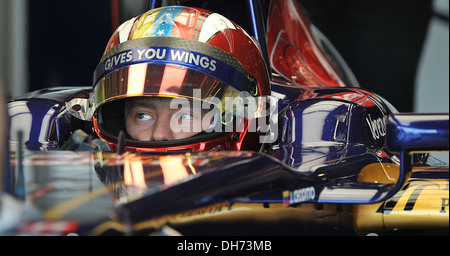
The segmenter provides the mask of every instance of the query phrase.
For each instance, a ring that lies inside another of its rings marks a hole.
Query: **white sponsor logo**
[[[197,54],[190,52],[181,51],[177,50],[171,50],[171,56],[170,56],[172,60],[183,62],[191,64],[198,66],[200,66],[203,68],[208,69],[212,71],[216,71],[216,62],[215,60],[211,60],[206,56],[201,56]]]
[[[366,119],[367,122],[371,131],[372,135],[374,139],[379,139],[380,137],[384,137],[386,134],[386,122],[387,116],[383,116],[382,118],[378,118],[374,120],[371,118],[370,113]]]
[[[306,188],[300,189],[292,191],[289,192],[289,204],[293,204],[300,203],[312,200],[315,198],[316,193],[314,187],[308,187]]]
[[[120,54],[113,56],[105,61],[105,70],[109,70],[115,66],[121,64],[126,63],[131,61],[133,57],[133,52],[131,51],[127,51],[129,52],[124,52]]]
[[[132,62],[132,61],[155,60],[163,60],[165,59],[173,61],[182,62],[201,67],[205,69],[209,69],[211,71],[216,71],[217,67],[217,61],[214,59],[207,56],[201,55],[194,52],[190,52],[182,50],[174,49],[170,49],[170,51],[164,48],[148,48],[146,49],[134,49],[120,53],[109,58],[105,61],[104,68],[106,71],[110,70],[116,66]]]

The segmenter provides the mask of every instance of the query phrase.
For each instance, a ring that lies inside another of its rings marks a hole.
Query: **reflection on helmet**
[[[122,24],[113,34],[94,73],[94,84],[93,93],[90,103],[96,133],[114,148],[117,146],[117,137],[120,131],[124,131],[126,135],[126,149],[144,151],[191,150],[189,151],[212,150],[240,150],[248,134],[249,120],[256,116],[261,103],[258,98],[269,94],[268,72],[260,51],[252,38],[236,24],[219,14],[196,8],[177,6],[170,6],[151,10]],[[160,133],[166,133],[163,137]]]

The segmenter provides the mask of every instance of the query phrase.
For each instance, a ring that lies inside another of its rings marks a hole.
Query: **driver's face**
[[[195,122],[205,122],[203,118],[207,110],[193,111],[193,109],[185,110],[181,108],[173,109],[170,108],[170,98],[158,98],[150,97],[148,98],[142,98],[134,99],[130,101],[126,111],[126,128],[129,135],[134,139],[141,141],[153,141],[174,140],[188,138],[200,132],[193,132],[192,125]],[[185,126],[181,131],[175,132],[171,129],[173,125]],[[206,120],[210,125],[213,120]]]

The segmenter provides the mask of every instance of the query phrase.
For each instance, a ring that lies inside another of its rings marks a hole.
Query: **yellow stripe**
[[[103,234],[104,233],[109,230],[115,230],[119,232],[125,232],[125,225],[122,223],[115,221],[107,221],[103,223],[102,223],[94,228],[91,232],[90,235],[94,236],[98,236]]]
[[[139,17],[139,19],[136,24],[136,26],[133,31],[132,38],[133,39],[141,38],[150,36],[150,33],[155,20],[160,11],[156,11],[151,12],[148,12]]]

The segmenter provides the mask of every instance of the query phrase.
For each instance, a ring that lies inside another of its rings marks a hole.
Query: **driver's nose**
[[[160,115],[156,120],[154,126],[150,139],[153,141],[158,141],[173,140],[174,138],[173,133],[170,127],[170,115]]]

